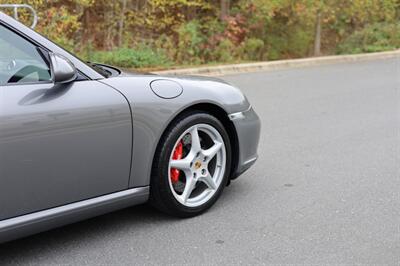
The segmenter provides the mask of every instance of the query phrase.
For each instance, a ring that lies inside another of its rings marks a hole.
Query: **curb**
[[[241,73],[277,70],[292,68],[315,66],[342,63],[358,62],[383,59],[400,58],[400,50],[396,50],[394,51],[373,53],[352,55],[330,56],[318,57],[301,59],[285,60],[262,62],[253,63],[235,64],[206,67],[203,67],[171,70],[152,72],[156,74],[169,75],[193,75],[214,76],[218,76]]]

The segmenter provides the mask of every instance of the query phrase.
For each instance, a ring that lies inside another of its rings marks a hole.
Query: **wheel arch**
[[[188,113],[195,111],[201,111],[212,115],[218,119],[223,125],[228,134],[232,152],[232,164],[231,164],[229,176],[231,180],[237,169],[239,161],[239,142],[237,132],[235,127],[231,120],[229,119],[228,114],[223,108],[215,104],[211,103],[198,103],[193,105],[189,106],[177,113],[174,117],[168,124],[161,135],[157,143],[156,148],[156,153],[160,146],[160,142],[161,142],[165,134],[168,130],[171,124],[182,116]],[[155,153],[154,152],[153,157],[152,166],[154,163]]]

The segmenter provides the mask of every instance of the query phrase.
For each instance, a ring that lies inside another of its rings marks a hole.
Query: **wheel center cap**
[[[194,167],[197,171],[200,167],[201,169],[202,163],[200,161],[196,161],[194,165]]]

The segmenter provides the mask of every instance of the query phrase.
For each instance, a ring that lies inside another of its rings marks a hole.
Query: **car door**
[[[82,76],[77,81],[67,84],[53,84],[49,64],[34,44],[11,30],[0,24],[0,220],[22,215],[123,190],[128,188],[131,161],[132,131],[130,108],[124,96],[112,88],[98,81],[88,79]]]

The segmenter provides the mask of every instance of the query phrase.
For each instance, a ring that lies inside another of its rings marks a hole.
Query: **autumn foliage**
[[[36,29],[56,42],[86,59],[119,65],[125,67],[147,68],[248,61],[285,59],[329,54],[380,51],[399,48],[400,0],[232,0],[118,0],[114,1],[98,0],[32,0],[22,1],[2,0],[8,3],[27,3],[36,8],[39,14],[39,23]],[[27,15],[21,19],[30,20]]]

